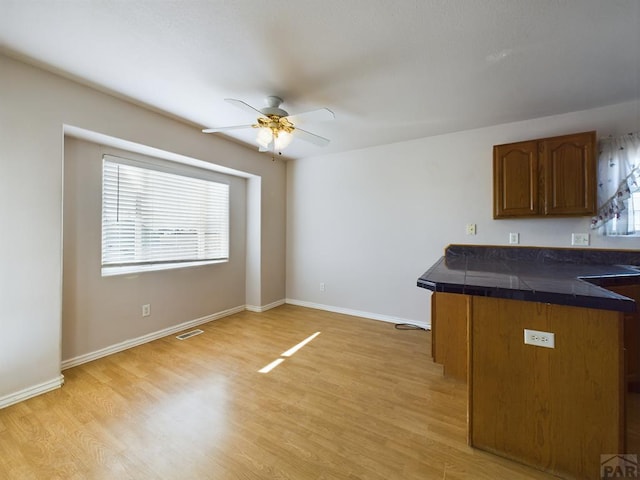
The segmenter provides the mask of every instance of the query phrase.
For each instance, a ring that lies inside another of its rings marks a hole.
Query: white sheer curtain
[[[631,133],[620,137],[603,139],[599,143],[599,152],[597,178],[598,183],[597,190],[598,213],[592,220],[591,228],[603,235],[631,235],[640,234],[635,227],[639,220],[633,217],[640,215],[640,205],[633,206],[640,200],[634,193],[640,191],[640,133]]]

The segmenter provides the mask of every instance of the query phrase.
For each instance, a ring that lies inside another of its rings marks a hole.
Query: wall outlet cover
[[[524,343],[530,345],[538,346],[548,348],[555,348],[555,333],[534,330],[528,329],[524,329]]]
[[[574,246],[589,246],[589,234],[587,233],[573,233],[571,239],[571,244]]]

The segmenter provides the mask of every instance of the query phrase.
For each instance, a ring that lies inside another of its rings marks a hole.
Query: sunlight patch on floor
[[[285,358],[293,356],[296,352],[306,345],[318,336],[322,332],[316,332],[304,340],[289,349],[281,354],[279,358],[270,363],[258,371],[260,373],[268,373],[279,365],[284,362]]]
[[[268,373],[275,368],[285,360],[282,358],[278,358],[264,367],[257,372],[262,373]]]

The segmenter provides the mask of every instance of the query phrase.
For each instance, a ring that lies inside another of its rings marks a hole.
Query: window
[[[178,171],[162,163],[154,164],[106,155],[103,159],[102,226],[102,276],[150,270],[155,270],[226,261],[229,255],[229,184],[208,178],[208,172],[185,168]]]
[[[600,150],[598,162],[598,209],[597,216],[593,218],[591,227],[603,235],[628,236],[640,236],[640,133],[632,133],[619,137],[600,140]]]
[[[611,220],[611,227],[609,235],[619,234],[617,235],[638,236],[640,233],[640,192],[637,191],[631,194],[628,199],[624,201],[624,208],[615,216]]]

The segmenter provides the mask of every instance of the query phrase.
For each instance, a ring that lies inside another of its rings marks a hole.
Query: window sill
[[[104,277],[133,274],[138,273],[167,270],[186,268],[223,263],[227,263],[229,259],[224,259],[222,260],[211,260],[187,262],[169,263],[142,265],[120,266],[103,266],[101,270],[101,276]]]

